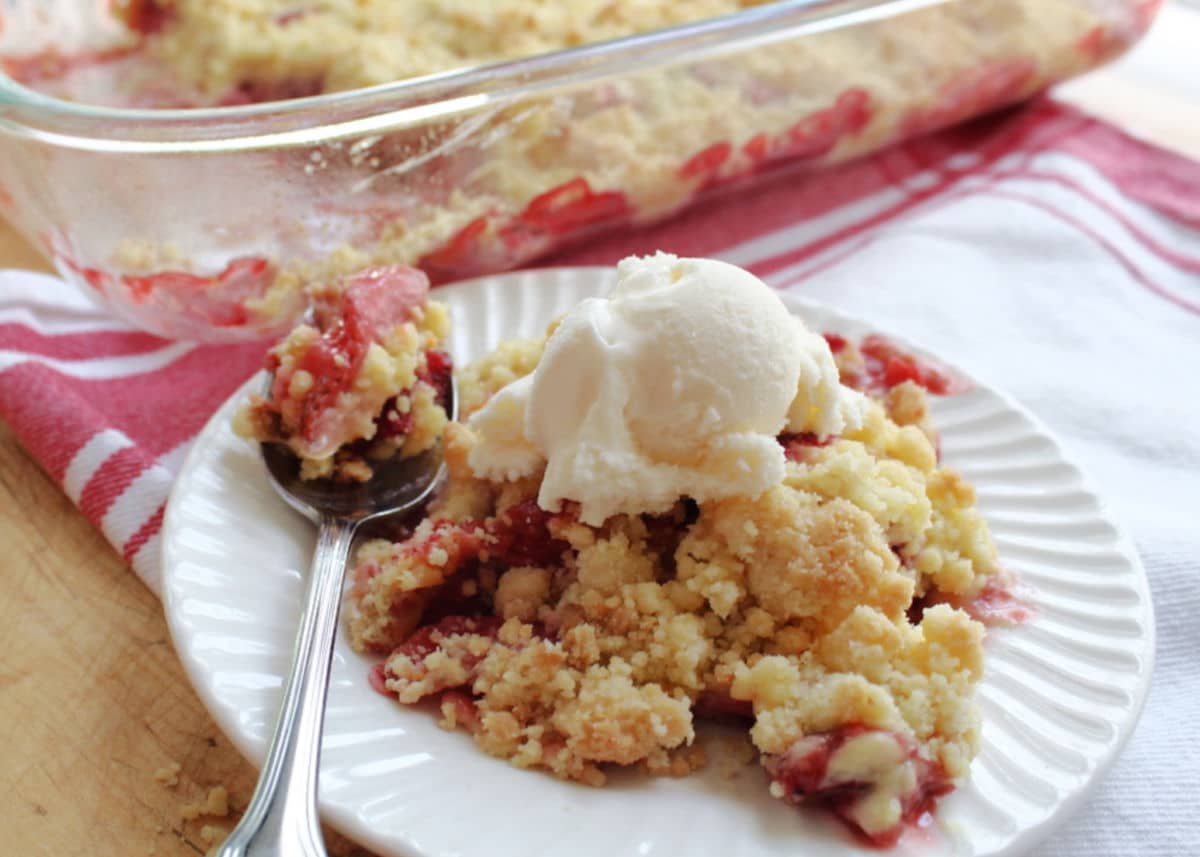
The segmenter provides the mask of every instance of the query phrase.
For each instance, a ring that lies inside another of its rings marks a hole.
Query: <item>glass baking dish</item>
[[[1160,3],[1149,0],[790,0],[673,28],[532,57],[357,90],[245,105],[175,109],[117,106],[66,100],[57,95],[113,101],[136,45],[103,2],[9,2],[0,9],[0,185],[0,211],[72,281],[100,293],[119,314],[161,335],[214,341],[263,337],[283,329],[305,310],[305,287],[369,264],[401,262],[421,266],[437,282],[518,266],[605,228],[659,221],[721,189],[797,170],[813,171],[1019,100],[1119,54],[1146,30]]]

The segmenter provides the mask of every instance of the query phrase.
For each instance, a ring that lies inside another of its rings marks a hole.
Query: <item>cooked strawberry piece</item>
[[[169,4],[162,3],[157,0],[119,0],[112,4],[113,11],[131,30],[144,35],[150,35],[160,32],[174,15]]]
[[[709,718],[732,718],[744,720],[751,720],[754,715],[752,702],[745,700],[734,699],[729,693],[727,689],[709,689],[702,692],[697,698],[694,706],[695,714],[700,717]]]
[[[1036,74],[1036,64],[1033,58],[1020,56],[1008,59],[991,61],[961,75],[941,87],[932,106],[913,108],[901,122],[902,134],[909,136],[938,129],[991,109],[1014,101],[1024,94],[1026,88]]]
[[[566,542],[553,538],[550,534],[547,526],[552,514],[540,508],[534,500],[527,500],[505,510],[485,523],[485,528],[494,539],[488,548],[490,554],[509,567],[526,565],[551,566],[560,564],[563,553],[570,548]]]
[[[704,149],[694,155],[682,164],[678,171],[680,176],[684,178],[698,178],[707,181],[715,177],[732,152],[732,145],[728,142],[719,142]]]
[[[314,96],[322,93],[325,89],[324,79],[317,77],[294,78],[277,81],[251,80],[243,81],[223,96],[219,102],[219,106],[234,106],[286,100]]]
[[[430,530],[419,529],[412,539],[405,544],[404,550],[419,557],[424,562],[429,563],[432,554],[436,551],[446,554],[437,565],[447,570],[447,576],[452,573],[467,560],[477,557],[482,547],[485,531],[476,522],[457,522],[446,519],[437,519],[430,522]]]
[[[786,459],[794,461],[801,461],[804,457],[805,448],[823,447],[828,445],[837,438],[832,435],[823,439],[819,438],[815,433],[807,432],[800,433],[785,433],[778,436],[777,441],[784,449]]]
[[[502,623],[498,617],[446,616],[436,623],[421,627],[395,649],[383,667],[382,678],[407,688],[419,687],[421,698],[453,688],[469,686],[474,679],[474,672],[486,654],[461,646],[454,647],[452,652],[446,650],[452,638],[473,635],[495,638]],[[443,672],[432,678],[425,662],[432,654],[441,651],[461,665],[464,674],[460,683],[451,683]]]
[[[882,336],[870,335],[861,342],[860,349],[864,357],[869,383],[878,388],[888,389],[906,381],[911,381],[923,387],[931,393],[942,395],[949,392],[952,380],[939,370],[912,355],[905,352]]]
[[[767,134],[760,132],[746,142],[743,146],[743,151],[751,161],[757,164],[767,159],[770,154],[770,139]]]
[[[204,315],[207,321],[217,326],[232,327],[245,324],[250,318],[245,306],[246,300],[263,295],[275,280],[275,269],[265,258],[245,257],[232,260],[218,274],[206,276],[179,271],[165,271],[144,275],[123,275],[120,280],[132,300],[141,303],[153,300],[176,306],[183,305]]]
[[[856,134],[863,130],[869,123],[873,115],[870,92],[860,88],[852,88],[840,94],[835,104],[835,109],[839,117],[841,126],[844,132],[850,134]]]
[[[373,666],[368,674],[368,682],[371,688],[377,692],[388,696],[392,695],[386,686],[386,664],[382,663],[378,663]]]
[[[428,291],[428,279],[420,271],[404,266],[368,268],[350,277],[337,300],[318,305],[314,319],[321,335],[304,353],[296,368],[312,375],[313,383],[301,402],[298,435],[306,443],[316,442],[325,414],[336,405],[338,397],[352,386],[371,343],[411,317],[413,312],[424,300]],[[286,395],[289,379],[277,376],[273,396],[280,399]]]
[[[314,443],[321,429],[320,424],[327,411],[334,407],[339,396],[352,385],[369,343],[350,337],[344,322],[339,320],[305,351],[297,367],[313,376],[313,384],[301,401],[298,434],[306,443]],[[286,395],[287,378],[277,375],[273,396],[279,400]]]
[[[763,761],[773,780],[783,787],[785,797],[794,802],[816,799],[820,795],[832,753],[848,738],[865,731],[862,727],[848,727],[840,731],[804,736],[778,757]]]
[[[438,622],[420,628],[395,650],[415,661],[424,659],[437,650],[441,641],[450,636],[472,634],[486,636],[496,636],[502,623],[500,619],[494,616],[474,617],[451,615],[443,618]]]
[[[432,591],[421,612],[421,620],[423,624],[434,624],[449,616],[482,616],[490,613],[492,609],[491,594],[483,591],[478,581],[479,564],[471,558],[463,562],[460,570]]]
[[[764,757],[763,764],[784,799],[793,804],[810,803],[828,807],[858,835],[877,847],[891,847],[907,827],[933,808],[937,798],[953,790],[953,785],[939,767],[921,756],[913,742],[901,734],[858,725],[850,725],[834,731],[804,736],[778,757]],[[900,816],[896,823],[868,830],[863,827],[865,820],[858,813],[863,799],[874,790],[889,786],[886,781],[874,782],[869,768],[864,771],[861,780],[849,775],[843,764],[835,764],[835,758],[848,743],[865,736],[881,736],[889,748],[912,767],[914,784],[906,792],[892,795],[900,803]]]
[[[64,255],[57,255],[56,260],[81,277],[88,286],[103,293],[112,283],[113,279],[111,275],[98,268],[83,266]]]
[[[417,370],[418,380],[432,387],[436,392],[435,402],[443,407],[447,406],[449,400],[450,378],[452,371],[452,359],[446,352],[436,349],[431,349],[425,352],[425,364]],[[396,406],[397,397],[392,397],[386,401],[375,421],[376,431],[373,440],[406,435],[412,430],[414,417],[411,409],[405,412],[399,411]],[[412,390],[404,390],[402,394],[409,394]]]
[[[846,337],[834,332],[824,332],[823,335],[832,353],[836,354],[845,349],[847,342]]]
[[[865,357],[881,362],[885,362],[892,357],[898,356],[902,353],[899,347],[884,337],[873,334],[864,338],[860,344],[860,350]]]
[[[376,419],[376,431],[373,439],[377,440],[391,437],[406,436],[410,431],[413,424],[413,415],[411,409],[406,412],[400,412],[396,407],[396,398],[394,397],[386,401],[380,414]]]
[[[457,275],[470,271],[477,265],[480,252],[480,240],[488,225],[487,216],[480,216],[470,222],[438,248],[422,256],[418,263],[419,267],[428,273],[430,277],[438,281],[450,279]]]
[[[207,276],[178,271],[166,271],[145,275],[124,275],[122,281],[135,301],[143,301],[160,292],[175,293],[199,292],[219,288],[221,295],[246,297],[261,294],[274,278],[274,269],[267,260],[259,257],[243,257],[232,260],[218,274]]]
[[[833,148],[841,134],[837,115],[830,109],[815,112],[794,125],[786,132],[784,146],[776,153],[780,158],[810,158],[825,154]]]
[[[913,358],[907,355],[898,355],[887,360],[884,369],[883,379],[885,386],[890,388],[906,381],[911,381],[921,385],[923,381],[922,371]]]
[[[460,726],[470,733],[477,732],[481,724],[480,714],[471,696],[459,690],[452,690],[442,692],[439,703],[443,716],[458,726]]]
[[[349,336],[353,339],[367,341],[380,338],[396,326],[411,319],[415,310],[425,301],[429,290],[429,280],[424,273],[414,268],[398,265],[367,268],[350,277],[345,286],[342,304],[342,312]]]
[[[909,622],[914,624],[918,623],[926,609],[937,604],[948,604],[952,607],[963,610],[974,619],[989,627],[1009,627],[1027,622],[1035,614],[1032,606],[1022,598],[1022,594],[1010,576],[1002,572],[989,578],[982,590],[972,597],[952,596],[934,590],[914,600],[908,611]]]
[[[1163,4],[1163,0],[1138,0],[1135,6],[1134,10],[1136,21],[1136,27],[1139,32],[1144,32],[1148,30],[1157,15]]]
[[[623,193],[614,191],[594,192],[585,177],[578,177],[533,198],[517,219],[523,225],[554,235],[563,235],[592,224],[626,215],[629,211],[629,205]]]
[[[873,115],[870,92],[859,88],[852,88],[840,94],[831,106],[810,113],[790,128],[778,139],[774,141],[762,134],[756,135],[743,146],[743,151],[756,163],[770,159],[814,158],[826,154],[844,137],[859,133],[870,121]]]
[[[437,403],[443,407],[447,406],[449,397],[453,367],[453,360],[447,352],[439,349],[432,349],[425,352],[425,364],[417,373],[419,379],[434,389],[437,393]]]

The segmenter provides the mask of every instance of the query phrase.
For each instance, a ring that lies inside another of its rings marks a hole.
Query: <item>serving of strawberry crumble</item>
[[[727,264],[662,255],[622,261],[611,297],[584,301],[537,339],[510,342],[458,372],[461,421],[445,425],[444,443],[450,479],[422,522],[403,539],[367,541],[356,556],[348,624],[355,649],[384,656],[371,676],[374,687],[406,704],[435,699],[446,728],[463,728],[487,754],[598,787],[615,766],[640,766],[653,775],[683,775],[705,764],[695,724],[711,717],[745,725],[772,795],[791,803],[825,806],[871,844],[890,845],[965,776],[981,742],[974,688],[982,676],[984,628],[965,609],[999,577],[996,551],[970,485],[940,463],[926,396],[953,391],[953,379],[882,339],[814,335],[756,278]]]
[[[301,461],[301,478],[365,482],[372,474],[372,462],[417,455],[435,446],[447,422],[445,398],[451,367],[449,355],[439,347],[450,329],[446,306],[427,299],[429,283],[423,272],[408,267],[370,267],[316,292],[312,314],[269,351],[265,368],[273,374],[268,397],[255,396],[238,414],[234,426],[242,436],[286,445]]]

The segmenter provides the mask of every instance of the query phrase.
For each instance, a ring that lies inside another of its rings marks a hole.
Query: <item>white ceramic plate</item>
[[[945,460],[974,483],[1004,561],[1031,587],[1036,617],[1014,630],[989,632],[986,676],[979,691],[985,716],[984,746],[965,785],[941,803],[934,829],[906,835],[892,854],[1013,855],[1054,829],[1083,801],[1130,734],[1146,693],[1153,657],[1153,616],[1145,576],[1134,550],[1044,427],[1006,396],[979,383],[972,391],[933,402]],[[427,857],[563,854],[579,857],[852,855],[865,852],[824,812],[796,810],[768,796],[764,776],[756,764],[735,769],[719,760],[699,775],[678,780],[623,775],[599,791],[515,768],[481,753],[466,734],[444,732],[429,713],[402,707],[370,689],[366,676],[372,663],[339,640],[333,669],[321,777],[321,805],[327,821],[384,856]],[[253,445],[235,436],[228,425],[240,393],[215,414],[194,445],[171,496],[164,527],[164,602],[175,646],[193,684],[221,728],[248,758],[260,764],[275,716],[298,615],[302,569],[307,569],[314,540],[311,526],[274,497]],[[452,353],[459,364],[477,358],[504,338],[535,335],[553,318],[587,296],[604,293],[612,283],[611,270],[586,268],[526,272],[486,278],[437,290],[453,312]],[[785,301],[814,327],[857,336],[870,332],[864,324],[784,294]]]

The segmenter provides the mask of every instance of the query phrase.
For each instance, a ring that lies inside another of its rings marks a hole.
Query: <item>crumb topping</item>
[[[694,744],[696,717],[742,717],[776,795],[788,801],[824,804],[871,841],[885,844],[965,774],[979,746],[979,717],[972,692],[982,673],[982,624],[930,595],[977,596],[997,572],[996,552],[969,485],[939,463],[923,387],[909,379],[873,393],[861,425],[823,444],[782,438],[789,450],[785,481],[756,498],[735,497],[699,504],[685,498],[663,515],[614,515],[598,527],[582,524],[570,502],[553,514],[536,506],[540,474],[515,482],[478,478],[468,461],[478,438],[459,422],[446,426],[447,486],[408,540],[368,542],[357,555],[350,601],[350,632],[355,648],[387,657],[374,676],[375,687],[407,704],[437,698],[443,727],[468,731],[483,750],[523,768],[540,768],[564,778],[601,786],[610,767],[637,765],[656,775],[678,775],[704,763]],[[461,396],[468,414],[536,365],[543,341],[511,342],[459,374]],[[836,352],[840,362],[855,357],[850,343]]]

